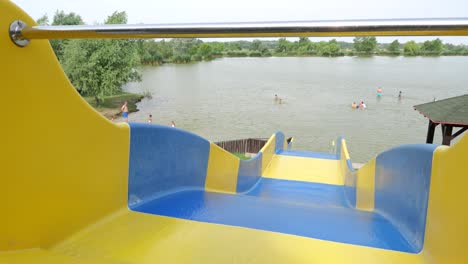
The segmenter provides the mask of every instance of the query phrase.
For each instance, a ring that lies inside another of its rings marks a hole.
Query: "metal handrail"
[[[156,24],[146,25],[142,24],[128,25],[85,25],[63,26],[29,26],[19,20],[13,22],[10,27],[10,35],[13,41],[26,42],[33,39],[66,39],[89,38],[202,38],[213,37],[218,38],[241,37],[331,37],[354,36],[468,36],[468,18],[438,18],[434,19],[390,19],[368,20],[340,20],[318,21],[272,22],[210,23],[180,24]]]

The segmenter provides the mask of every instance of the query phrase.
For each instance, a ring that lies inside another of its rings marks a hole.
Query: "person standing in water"
[[[377,89],[377,97],[381,97],[382,95],[382,89],[383,88],[379,87]]]
[[[175,122],[173,121],[171,121],[171,127],[176,127]]]
[[[401,99],[402,99],[402,91],[399,91],[398,98]]]
[[[149,114],[149,117],[147,122],[150,123],[152,123],[152,114]]]
[[[366,106],[365,104],[362,100],[360,104],[359,103],[359,107],[362,111],[363,110],[367,107]]]
[[[123,117],[125,122],[128,122],[128,103],[129,102],[125,101],[121,108],[122,113],[122,117]]]

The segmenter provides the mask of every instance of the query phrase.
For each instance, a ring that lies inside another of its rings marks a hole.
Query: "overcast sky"
[[[62,10],[79,14],[87,24],[101,23],[109,15],[116,11],[127,11],[129,24],[142,23],[172,23],[266,21],[322,20],[404,18],[429,18],[468,17],[468,0],[382,0],[347,0],[342,1],[332,0],[285,0],[281,1],[269,0],[240,0],[234,1],[212,0],[161,0],[157,1],[145,0],[80,0],[76,1],[56,0],[12,0],[35,19],[45,14],[51,19],[56,10]],[[468,37],[443,37],[444,42],[468,44]],[[395,37],[379,38],[379,42],[391,42]],[[434,38],[423,38],[409,37],[418,41]],[[341,40],[352,41],[352,38],[344,38]],[[398,38],[403,42],[409,38]]]

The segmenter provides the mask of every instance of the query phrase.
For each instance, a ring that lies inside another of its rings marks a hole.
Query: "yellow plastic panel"
[[[356,208],[362,210],[369,211],[373,211],[374,207],[375,177],[375,164],[376,160],[374,158],[367,163],[357,171],[356,188]]]
[[[173,218],[124,211],[108,220],[81,232],[73,237],[51,249],[50,255],[63,255],[68,256],[78,263],[125,263],[129,264],[178,263],[247,263],[251,264],[262,263],[329,263],[333,264],[352,263],[368,264],[383,263],[415,264],[422,263],[420,255],[352,245],[252,229],[199,222]],[[25,256],[21,251],[16,254],[0,254],[0,262],[17,263],[55,263],[42,260],[45,254],[36,252]]]
[[[339,184],[344,184],[346,175],[347,173],[351,173],[350,169],[348,167],[348,160],[350,160],[349,152],[348,151],[346,141],[343,139],[341,139],[341,144],[340,163],[340,176],[339,174],[340,179],[338,181],[341,183]]]
[[[74,89],[63,72],[47,40],[34,40],[26,47],[20,48],[10,40],[7,29],[12,21],[20,19],[33,26],[35,22],[9,1],[0,0],[0,53],[0,76],[2,100],[2,126],[0,130],[0,137],[2,141],[0,183],[0,251],[49,246],[119,208],[126,206],[129,145],[129,129],[127,125],[117,125],[107,120],[89,106]]]
[[[468,263],[468,209],[467,211],[468,197],[467,187],[468,185],[468,135],[465,135],[455,146],[449,147],[442,146],[437,148],[434,153],[432,173],[430,187],[430,191],[424,248],[422,253],[433,263]]]
[[[304,157],[278,155],[274,155],[268,169],[264,172],[263,177],[267,178],[300,181],[321,183],[339,185],[343,185],[343,180],[340,174],[340,160],[323,159]]]
[[[261,168],[262,175],[263,175],[271,161],[273,156],[275,152],[275,146],[276,134],[273,134],[269,139],[265,145],[264,145],[260,151],[261,153],[262,151],[262,170]]]
[[[209,191],[220,192],[232,193],[236,193],[237,179],[239,167],[240,159],[228,152],[213,143],[210,143],[210,151],[205,185],[205,189]]]

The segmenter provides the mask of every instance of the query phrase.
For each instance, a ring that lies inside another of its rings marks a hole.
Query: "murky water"
[[[413,109],[413,105],[444,98],[468,93],[468,57],[430,57],[426,58],[382,57],[361,58],[349,57],[333,58],[227,58],[187,65],[167,65],[143,68],[143,82],[128,84],[127,90],[135,92],[150,91],[153,95],[153,99],[144,99],[138,106],[140,111],[130,115],[130,121],[145,122],[151,112],[154,122],[168,125],[173,119],[178,127],[194,132],[213,141],[253,137],[268,137],[277,130],[283,131],[286,135],[295,137],[294,148],[316,151],[330,151],[332,140],[341,135],[345,136],[353,161],[362,162],[371,158],[381,151],[400,144],[411,143],[425,143],[427,120]],[[350,104],[362,100],[368,105],[366,110],[352,110]],[[380,99],[376,97],[376,89],[379,85],[383,88],[383,95]],[[282,104],[275,103],[274,98],[275,93],[284,100]],[[441,142],[440,128],[434,138],[437,143]],[[402,101],[396,98],[400,89],[403,93]]]

